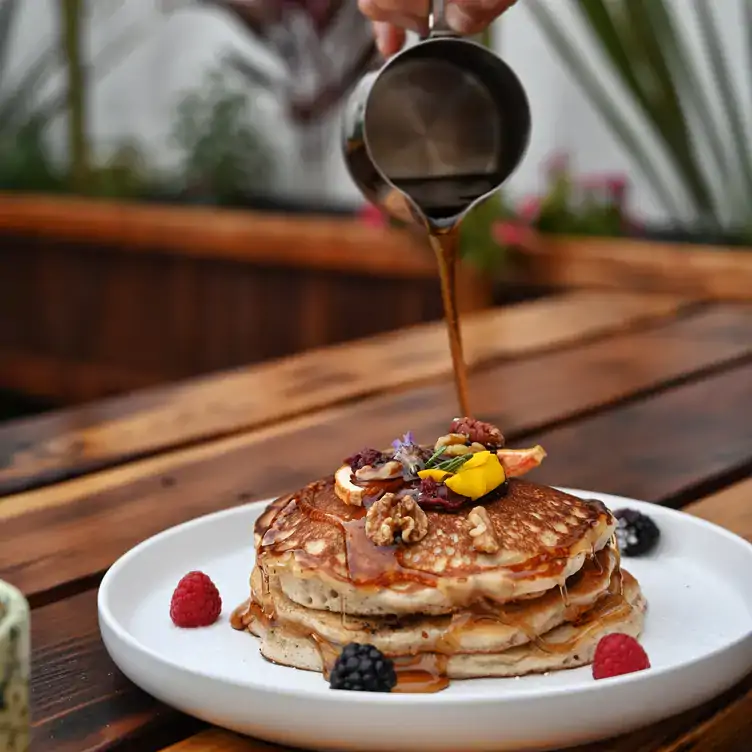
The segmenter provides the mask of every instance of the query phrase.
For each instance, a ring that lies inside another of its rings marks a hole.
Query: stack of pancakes
[[[274,501],[259,519],[255,529],[256,564],[251,577],[251,599],[233,615],[233,626],[259,636],[262,654],[273,663],[327,673],[344,645],[352,642],[373,644],[396,663],[399,690],[428,691],[443,688],[450,678],[517,676],[590,664],[599,639],[612,632],[640,635],[646,605],[636,580],[622,569],[614,539],[615,519],[601,502],[585,501],[552,488],[514,478],[508,479],[504,495],[483,504],[497,544],[493,553],[480,550],[473,535],[472,505],[451,512],[426,510],[427,530],[421,540],[389,546],[375,545],[366,533],[366,508],[342,502],[332,477]]]

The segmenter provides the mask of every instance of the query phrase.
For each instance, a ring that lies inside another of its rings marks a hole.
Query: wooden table
[[[307,353],[290,359],[11,424],[0,427],[0,575],[25,591],[33,608],[33,687],[34,749],[73,752],[84,750],[254,751],[279,749],[211,728],[158,703],[128,682],[109,661],[98,635],[95,591],[104,571],[126,550],[154,533],[198,515],[274,495],[331,471],[342,457],[365,442],[382,445],[409,428],[426,437],[440,434],[455,411],[444,330],[432,324],[341,347]],[[752,539],[752,308],[741,304],[709,304],[667,296],[592,292],[567,294],[528,305],[476,314],[466,321],[466,346],[473,369],[471,384],[477,415],[501,426],[512,443],[541,442],[550,454],[535,476],[538,481],[622,494],[682,508]],[[587,749],[676,752],[752,749],[752,682],[752,677],[707,705],[642,731]]]

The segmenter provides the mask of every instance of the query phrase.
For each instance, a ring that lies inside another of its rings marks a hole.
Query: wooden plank
[[[5,388],[27,395],[56,399],[64,398],[72,402],[80,401],[92,393],[109,394],[140,389],[162,383],[169,377],[168,373],[151,371],[100,362],[85,362],[51,354],[10,350],[0,347],[0,383]],[[13,427],[7,424],[0,429],[0,433],[13,432]],[[2,481],[0,481],[0,492],[2,492]],[[23,436],[24,428],[19,432]],[[0,479],[3,473],[0,469]]]
[[[92,591],[35,611],[31,622],[32,634],[32,674],[31,691],[32,713],[32,749],[76,752],[111,749],[133,737],[154,736],[166,744],[185,735],[185,727],[201,728],[202,724],[194,722],[165,706],[157,704],[153,698],[139,690],[119,672],[107,655],[100,637],[97,620],[96,591]],[[180,729],[177,735],[170,735],[169,728]]]
[[[157,736],[179,739],[192,733],[193,722],[157,702],[128,682],[112,664],[101,642],[96,624],[96,596],[94,590],[82,594],[36,610],[32,619],[34,658],[32,689],[35,748],[48,748],[54,740],[56,752],[72,752],[117,747],[116,741],[128,741],[134,745],[140,740]],[[674,718],[609,743],[581,748],[580,752],[676,752],[694,750],[733,750],[734,733],[748,733],[752,723],[752,677],[720,698]],[[746,513],[749,484],[742,484],[735,490],[706,499],[687,508],[693,513],[720,524],[728,524],[733,531],[752,541],[752,517]],[[202,750],[217,752],[272,752],[283,749],[213,728],[169,749],[175,752],[192,752]],[[684,747],[675,743],[689,730],[690,740],[698,724],[704,724],[703,740],[716,740],[718,745]]]
[[[653,241],[612,238],[572,238],[549,236],[541,236],[535,246],[524,249],[535,262],[535,275],[542,283],[567,287],[588,287],[639,290],[680,294],[702,299],[749,301],[752,297],[752,256],[747,249],[687,244],[658,243]]]
[[[752,536],[745,531],[752,530],[752,478],[735,484],[715,494],[708,498],[689,505],[685,509],[692,514],[732,530],[744,531],[743,534],[752,540]]]
[[[453,415],[451,384],[442,384],[378,398],[237,437],[218,441],[9,498],[0,503],[0,519],[7,542],[0,550],[0,577],[15,583],[36,602],[48,600],[58,589],[85,582],[140,540],[191,517],[282,492],[334,470],[343,457],[364,444],[363,427],[368,426],[369,439],[380,447],[410,428],[420,436],[439,436]],[[631,467],[650,466],[650,472],[637,471],[639,496],[657,500],[676,487],[681,476],[685,485],[734,468],[752,456],[748,421],[742,420],[752,387],[752,366],[735,368],[632,405],[628,404],[576,424],[584,439],[567,443],[558,439],[567,428],[552,431],[544,437],[551,455],[538,473],[542,479],[560,483],[585,482],[588,487],[619,492],[636,488]],[[689,373],[705,373],[708,365],[739,354],[738,338],[748,342],[752,329],[744,316],[734,325],[717,311],[658,330],[647,330],[528,360],[499,365],[478,374],[471,384],[480,403],[489,405],[488,416],[505,428],[511,439],[538,427],[661,387],[667,380],[680,381]],[[615,457],[611,441],[622,434],[627,423],[640,440],[620,445]],[[708,438],[708,445],[696,442],[700,432]],[[673,456],[670,452],[675,445],[686,451]],[[675,431],[695,432],[675,439]],[[655,456],[667,457],[663,465],[651,459]]]
[[[193,206],[151,205],[61,196],[48,197],[0,193],[0,232],[7,235],[89,244],[103,252],[113,249],[135,253],[156,251],[190,257],[234,260],[258,264],[364,273],[394,278],[422,278],[435,276],[435,262],[426,243],[411,233],[389,228],[373,228],[356,218],[316,215],[293,215]]]
[[[444,326],[439,322],[307,353],[264,364],[92,404],[0,427],[0,494],[33,486],[214,437],[232,434],[331,405],[394,389],[450,373],[451,364]],[[467,317],[464,336],[468,363],[473,367],[498,359],[533,353],[665,319],[684,305],[680,299],[627,294],[575,293],[505,309],[493,310]],[[734,326],[735,311],[719,308],[719,327]]]
[[[528,437],[530,443],[544,442],[549,456],[537,474],[541,482],[596,490],[674,505],[682,505],[713,487],[720,487],[752,472],[752,424],[749,420],[749,411],[752,404],[752,365],[746,365],[688,385],[561,428]],[[734,413],[741,409],[743,417]]]

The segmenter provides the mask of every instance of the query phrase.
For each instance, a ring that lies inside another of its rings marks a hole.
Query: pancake
[[[392,616],[356,617],[303,607],[288,599],[273,581],[266,586],[260,570],[256,568],[251,579],[252,598],[262,609],[248,612],[248,627],[252,633],[263,633],[264,623],[282,625],[305,634],[315,634],[332,644],[343,645],[349,642],[369,642],[389,656],[436,650],[467,653],[476,652],[498,652],[529,641],[568,621],[573,621],[590,609],[608,591],[617,563],[617,553],[610,548],[605,548],[586,563],[580,571],[568,580],[566,590],[556,588],[534,599],[501,605],[487,603],[477,604],[470,610],[440,616]]]
[[[366,616],[393,614],[446,614],[484,597],[499,604],[538,594],[559,586],[580,569],[588,557],[604,548],[613,534],[616,521],[604,505],[596,501],[585,501],[554,489],[515,478],[509,479],[505,495],[483,504],[499,547],[492,553],[478,551],[468,530],[469,507],[451,513],[426,510],[428,529],[425,537],[406,546],[376,546],[365,536],[365,508],[345,505],[336,495],[332,477],[276,501],[258,521],[255,532],[259,565],[268,577],[276,579],[284,596],[303,607]]]
[[[623,580],[621,591],[602,596],[591,609],[574,622],[561,624],[537,638],[504,650],[433,652],[414,654],[386,651],[394,661],[400,683],[400,671],[407,671],[414,681],[416,669],[430,675],[424,678],[427,684],[431,680],[518,676],[576,667],[591,664],[597,643],[606,635],[617,632],[638,637],[642,631],[646,604],[637,582],[627,571],[612,575]],[[327,672],[340,649],[318,635],[314,638],[297,624],[281,621],[271,626],[263,618],[254,620],[251,628],[261,639],[261,652],[267,659],[282,665],[320,672]],[[380,635],[372,635],[368,641],[376,645]]]
[[[348,646],[373,645],[395,669],[398,681],[392,691],[430,692],[444,689],[452,678],[503,677],[571,668],[590,663],[601,638],[616,631],[636,637],[642,632],[646,603],[636,580],[621,568],[614,515],[600,501],[586,500],[519,477],[536,468],[547,455],[541,446],[510,450],[496,426],[469,418],[458,418],[432,446],[418,445],[409,431],[385,451],[367,447],[347,458],[332,475],[271,503],[253,527],[257,561],[251,574],[250,598],[233,612],[230,625],[259,637],[261,655],[278,664],[329,674],[337,662],[331,686],[357,688],[362,667],[352,659],[363,647],[352,647],[341,662],[338,658]]]

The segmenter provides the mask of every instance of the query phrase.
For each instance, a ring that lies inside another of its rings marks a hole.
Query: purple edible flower
[[[394,440],[391,445],[395,448],[394,459],[402,463],[403,469],[403,478],[406,480],[416,479],[418,471],[424,468],[424,451],[420,446],[415,443],[412,431],[408,431],[401,439]]]
[[[393,448],[398,451],[404,447],[410,446],[411,447],[415,445],[413,431],[409,431],[400,439],[395,439],[392,443]]]

